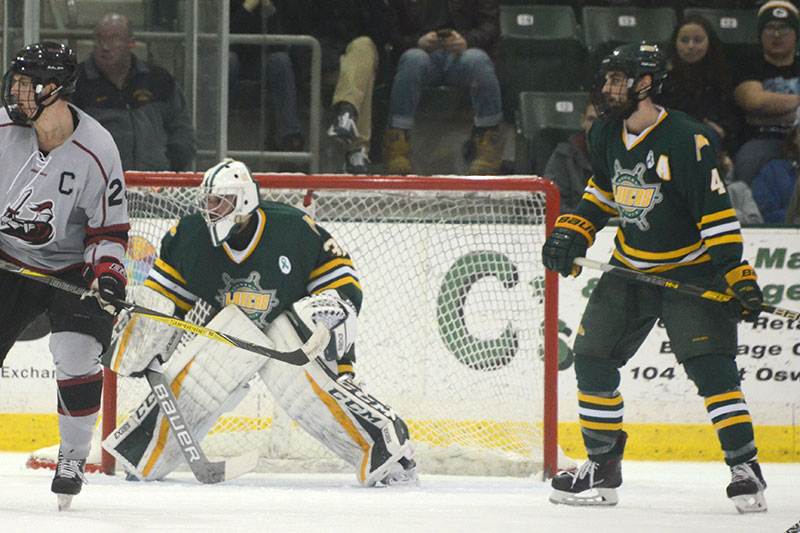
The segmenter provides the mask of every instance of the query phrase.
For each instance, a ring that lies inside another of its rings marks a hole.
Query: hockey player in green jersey
[[[320,322],[331,332],[331,342],[306,365],[292,366],[197,337],[172,354],[165,371],[189,425],[201,439],[222,413],[233,408],[246,395],[248,383],[257,372],[284,411],[304,430],[356,469],[357,480],[364,485],[417,483],[413,445],[405,423],[390,408],[362,390],[354,380],[354,342],[362,294],[356,267],[344,248],[306,213],[287,204],[260,201],[256,182],[243,162],[227,159],[207,171],[200,188],[198,212],[183,217],[162,239],[161,252],[136,300],[161,312],[183,315],[201,301],[211,306],[214,315],[208,326],[260,345],[287,351],[299,348]],[[103,444],[137,479],[160,480],[178,465],[183,457],[155,404],[146,400]],[[134,323],[127,349],[116,350],[111,367],[121,375],[133,375],[147,368],[155,356],[169,358],[174,341],[171,330],[159,326],[138,337]]]
[[[722,285],[734,298],[730,305],[689,296],[603,274],[589,299],[574,346],[579,408],[579,421],[588,460],[579,470],[559,472],[552,481],[551,502],[575,505],[613,505],[618,502],[616,488],[622,484],[621,461],[627,436],[622,428],[624,404],[619,390],[620,368],[634,355],[657,320],[662,320],[677,358],[703,398],[733,477],[726,491],[740,512],[765,512],[764,481],[757,459],[752,422],[741,388],[736,361],[737,319],[755,320],[763,299],[753,268],[743,261],[740,226],[717,168],[716,156],[701,124],[682,113],[657,107],[651,100],[667,74],[664,56],[656,45],[643,43],[620,46],[602,61],[598,81],[593,92],[599,117],[588,134],[593,174],[574,213],[559,217],[543,248],[543,265],[566,276],[581,273],[572,260],[584,256],[596,233],[613,217],[620,218],[611,264],[707,287]]]

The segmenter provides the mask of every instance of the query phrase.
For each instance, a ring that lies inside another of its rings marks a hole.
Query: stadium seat
[[[502,5],[500,17],[502,62],[500,75],[506,118],[513,117],[518,94],[523,91],[573,91],[583,89],[587,52],[581,37],[574,10],[568,5]]]
[[[589,95],[585,92],[524,92],[519,95],[516,125],[516,138],[515,171],[520,174],[542,174],[548,159],[556,145],[581,129],[580,117],[585,109]]]
[[[728,59],[732,64],[742,64],[759,55],[760,47],[757,32],[757,11],[753,9],[730,9],[693,7],[687,8],[683,11],[684,18],[691,15],[700,15],[707,19],[713,26],[725,48]]]
[[[677,23],[677,15],[671,7],[625,7],[585,6],[582,10],[582,15],[584,34],[584,41],[589,51],[590,57],[591,70],[594,71],[601,59],[617,46],[628,43],[646,41],[666,45]]]

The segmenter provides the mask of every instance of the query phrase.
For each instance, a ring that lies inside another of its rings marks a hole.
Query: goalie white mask
[[[219,246],[226,241],[238,226],[246,222],[249,215],[256,210],[259,200],[258,187],[248,168],[244,163],[230,159],[226,159],[205,172],[198,199],[199,209],[209,229],[213,246]]]

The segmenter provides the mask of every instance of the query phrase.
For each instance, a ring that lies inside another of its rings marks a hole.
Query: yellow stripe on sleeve
[[[701,219],[700,224],[698,224],[698,228],[701,228],[709,224],[723,219],[732,218],[736,218],[736,212],[732,209],[728,209],[703,216]]]
[[[180,309],[184,311],[189,311],[194,305],[178,297],[157,283],[148,278],[144,281],[144,286],[148,287],[156,291],[164,296],[168,298]]]
[[[177,280],[182,284],[186,285],[186,281],[182,277],[178,271],[166,263],[161,259],[157,257],[155,264],[158,268],[168,274],[172,277]]]
[[[336,280],[326,285],[319,287],[312,292],[312,294],[317,294],[325,290],[338,288],[338,287],[349,284],[352,284],[356,287],[361,291],[362,287],[356,279],[351,276],[347,276]]]
[[[345,258],[338,258],[324,264],[312,271],[309,275],[309,279],[315,278],[326,272],[331,270],[339,266],[348,266],[355,267],[351,259]]]

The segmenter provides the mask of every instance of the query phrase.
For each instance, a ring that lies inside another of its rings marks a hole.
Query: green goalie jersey
[[[261,202],[255,214],[258,224],[254,237],[246,250],[234,250],[225,243],[218,247],[212,245],[207,226],[199,213],[184,217],[162,239],[160,255],[144,284],[168,297],[185,313],[201,299],[218,311],[228,304],[235,304],[263,329],[282,311],[301,298],[327,290],[335,290],[360,310],[362,295],[357,273],[351,258],[330,234],[302,211],[282,203]]]
[[[662,110],[656,123],[637,136],[627,134],[622,121],[596,120],[589,134],[589,147],[594,175],[590,180],[575,213],[589,220],[599,230],[613,217],[618,217],[620,225],[616,235],[612,263],[682,281],[698,276],[723,272],[740,262],[742,253],[742,238],[739,224],[717,166],[716,155],[706,136],[702,125],[681,112]]]

